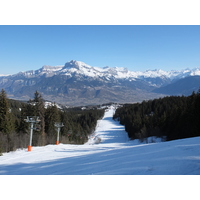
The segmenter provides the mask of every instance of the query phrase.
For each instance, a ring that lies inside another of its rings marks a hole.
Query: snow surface
[[[117,122],[112,120],[112,117],[115,110],[114,107],[110,107],[106,112],[102,120],[99,120],[95,131],[86,144],[82,145],[71,145],[67,144],[49,145],[42,147],[33,147],[31,152],[26,151],[28,149],[18,150],[14,152],[4,153],[0,158],[0,174],[3,175],[171,175],[188,175],[200,175],[200,137],[191,138],[166,142],[161,142],[144,144],[140,144],[138,140],[130,141],[124,129],[124,127]]]

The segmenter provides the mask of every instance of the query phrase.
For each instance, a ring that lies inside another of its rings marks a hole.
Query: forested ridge
[[[36,91],[33,96],[35,97],[26,103],[14,100],[8,99],[5,91],[2,89],[0,93],[0,154],[3,152],[7,152],[16,150],[18,148],[25,148],[29,145],[30,131],[30,124],[24,120],[29,116],[39,116],[40,123],[35,125],[34,129],[32,142],[32,146],[41,146],[49,144],[55,144],[56,140],[57,132],[55,125],[54,127],[55,122],[62,122],[65,126],[61,128],[60,137],[60,142],[67,144],[83,144],[88,140],[88,136],[93,132],[96,126],[97,120],[103,117],[104,113],[104,109],[99,109],[95,108],[86,110],[81,110],[80,108],[62,109],[58,108],[55,103],[45,108],[45,104],[41,94]]]
[[[112,117],[116,120],[119,120],[122,125],[125,125],[125,129],[131,139],[139,139],[142,141],[149,137],[154,136],[162,138],[167,141],[171,140],[191,137],[200,136],[200,89],[197,93],[193,92],[189,97],[181,96],[172,96],[146,101],[141,102],[143,103],[128,104],[124,105],[116,110],[115,115]]]

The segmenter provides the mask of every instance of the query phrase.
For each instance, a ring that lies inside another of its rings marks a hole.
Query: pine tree
[[[37,143],[34,145],[46,145],[45,134],[45,110],[44,101],[41,94],[37,91],[34,94],[34,98],[33,100],[29,100],[28,105],[27,116],[38,116],[41,121],[40,122],[40,128],[41,128],[39,133],[37,131],[38,138],[36,139],[37,141],[34,140],[34,137],[33,139],[33,143]],[[38,135],[40,133],[42,135]]]
[[[6,133],[10,133],[13,128],[12,119],[11,111],[9,105],[6,93],[4,89],[2,89],[0,93],[0,132]]]
[[[48,136],[49,142],[51,143],[55,143],[55,137],[57,133],[55,126],[54,127],[55,122],[60,122],[60,118],[59,111],[56,105],[55,104],[52,106],[48,106],[47,110],[46,108],[45,117],[45,131]]]
[[[41,121],[40,123],[41,127],[41,132],[42,140],[41,140],[39,145],[44,145],[46,144],[45,137],[45,110],[44,101],[41,94],[37,91],[34,94],[34,99],[30,102],[34,107],[33,115],[35,116],[39,116],[39,117]]]

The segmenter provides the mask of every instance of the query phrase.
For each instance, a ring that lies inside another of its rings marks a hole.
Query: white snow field
[[[42,147],[33,147],[31,152],[26,151],[28,149],[18,150],[14,152],[4,153],[0,158],[0,175],[200,175],[200,137],[191,138],[171,141],[169,142],[161,142],[145,144],[141,144],[137,141],[130,141],[124,129],[124,127],[117,122],[112,120],[112,117],[115,110],[114,107],[110,107],[106,112],[102,120],[99,120],[95,131],[86,144],[82,145],[71,145],[67,144],[49,145]]]

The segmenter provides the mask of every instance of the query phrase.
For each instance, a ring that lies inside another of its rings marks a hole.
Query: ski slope
[[[4,153],[0,158],[0,175],[200,175],[200,137],[191,138],[166,142],[161,142],[145,144],[141,144],[137,141],[130,141],[122,125],[112,119],[114,111],[114,107],[110,107],[106,112],[102,120],[99,120],[95,131],[86,144],[82,145],[71,145],[67,144],[49,145],[42,147],[33,147],[31,152],[26,151],[28,149],[18,150],[14,152]]]

